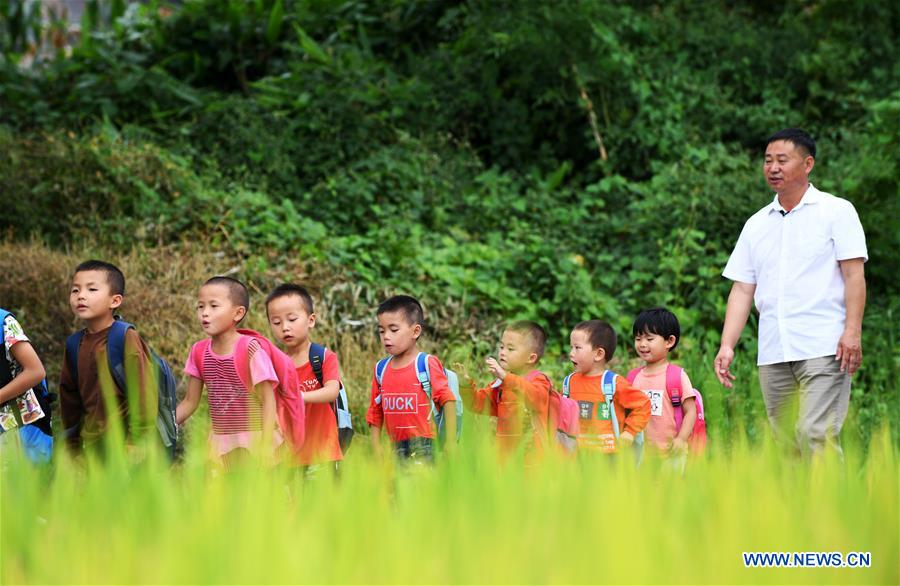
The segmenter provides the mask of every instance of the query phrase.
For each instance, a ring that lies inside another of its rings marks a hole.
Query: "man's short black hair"
[[[221,285],[227,287],[229,291],[229,298],[234,305],[245,307],[245,316],[249,311],[250,300],[248,288],[240,281],[234,278],[226,276],[216,276],[207,280],[203,286],[212,285]]]
[[[808,156],[816,157],[816,142],[810,135],[803,130],[798,128],[789,128],[778,131],[767,139],[767,146],[772,143],[778,141],[787,141],[802,149]]]
[[[680,338],[680,325],[677,318],[673,313],[662,307],[656,307],[639,312],[637,317],[633,325],[633,334],[636,338],[638,335],[650,333],[658,335],[666,339],[670,336],[675,336],[675,344],[671,347],[672,351],[676,347]]]
[[[531,349],[537,356],[538,360],[542,357],[545,351],[547,336],[546,332],[543,327],[533,321],[525,320],[519,320],[511,323],[507,325],[506,329],[510,331],[518,333],[526,337],[531,345]]]
[[[398,311],[402,312],[407,323],[412,326],[417,325],[424,326],[424,312],[422,306],[418,300],[413,297],[406,295],[396,295],[384,301],[378,306],[376,314],[379,315]]]
[[[592,349],[602,348],[605,352],[605,360],[608,361],[612,359],[616,348],[617,342],[615,331],[607,322],[600,320],[589,320],[582,322],[575,326],[574,330],[585,332],[588,337],[588,341]]]
[[[81,263],[76,268],[72,276],[80,272],[91,271],[99,271],[104,272],[112,295],[125,295],[125,278],[121,270],[114,265],[104,261],[92,259]]]
[[[284,283],[276,287],[270,292],[265,301],[267,316],[268,314],[268,306],[273,300],[284,297],[293,295],[299,297],[308,315],[314,314],[314,306],[312,297],[306,288],[293,283]]]

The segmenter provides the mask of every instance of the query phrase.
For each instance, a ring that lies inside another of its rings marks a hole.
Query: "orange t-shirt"
[[[549,403],[549,395],[552,385],[550,379],[540,371],[534,370],[524,376],[520,376],[510,373],[500,382],[496,381],[487,387],[462,394],[466,407],[475,413],[487,413],[497,418],[496,436],[501,453],[508,453],[517,448],[526,434],[526,421],[530,419],[531,432],[536,446],[543,446],[543,438],[547,433],[547,426]]]
[[[641,369],[635,378],[633,386],[641,390],[648,395],[651,405],[651,417],[645,431],[647,438],[653,446],[662,451],[667,451],[676,436],[674,409],[666,391],[666,369],[651,375],[645,374],[645,369]],[[681,373],[681,402],[697,396],[686,373],[682,368]]]
[[[569,383],[569,397],[579,403],[579,416],[580,432],[578,438],[579,449],[609,453],[613,453],[618,449],[610,411],[602,391],[602,375],[588,376],[581,373],[576,373],[571,376]],[[631,386],[624,377],[615,376],[615,393],[613,399],[616,416],[621,433],[627,431],[634,436],[645,428],[650,418],[650,401],[642,391]]]
[[[376,427],[384,427],[389,438],[395,443],[417,437],[431,438],[435,437],[431,406],[417,375],[415,359],[404,368],[394,368],[393,361],[388,364],[383,373],[381,390],[376,377],[373,373],[370,403],[366,417],[367,423]],[[433,403],[437,409],[442,409],[445,403],[455,401],[455,397],[449,387],[448,380],[442,365],[436,357],[428,356],[429,369]]]
[[[337,423],[332,403],[305,403],[305,439],[298,455],[300,465],[305,465],[342,460],[343,455],[339,445]],[[322,365],[323,383],[318,382],[310,362],[296,368],[301,390],[307,392],[321,389],[323,384],[334,380],[340,384],[339,362],[335,353],[326,348]]]

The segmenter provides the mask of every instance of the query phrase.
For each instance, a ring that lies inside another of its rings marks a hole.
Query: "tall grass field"
[[[37,469],[17,457],[14,447],[6,443],[0,486],[1,583],[240,583],[713,583],[898,584],[898,470],[896,454],[887,433],[877,433],[864,460],[851,445],[843,462],[828,458],[806,463],[785,456],[772,446],[735,442],[729,451],[712,450],[707,458],[690,463],[684,475],[649,457],[637,472],[628,458],[553,460],[527,466],[521,457],[499,464],[490,441],[490,421],[470,418],[464,443],[454,457],[441,459],[435,466],[399,466],[390,458],[379,463],[371,456],[367,437],[357,437],[337,481],[325,474],[305,480],[293,471],[250,466],[226,473],[207,465],[202,434],[194,434],[183,463],[171,466],[151,452],[140,460],[135,452],[114,451],[101,460],[72,461],[61,455],[54,469]],[[869,567],[745,567],[743,552],[860,552]]]

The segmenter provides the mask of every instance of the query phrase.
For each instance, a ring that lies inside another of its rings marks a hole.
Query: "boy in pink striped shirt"
[[[276,449],[283,441],[277,426],[274,390],[278,382],[272,361],[255,340],[251,340],[248,346],[252,390],[248,391],[242,383],[237,371],[235,351],[242,334],[236,330],[249,308],[249,293],[244,283],[229,277],[212,277],[200,288],[197,311],[202,329],[210,338],[210,342],[202,353],[192,348],[185,366],[185,373],[191,376],[185,398],[177,405],[176,420],[179,425],[192,415],[199,403],[204,385],[206,387],[211,427],[209,438],[211,457],[229,468],[252,453],[258,451],[264,460],[272,460]]]

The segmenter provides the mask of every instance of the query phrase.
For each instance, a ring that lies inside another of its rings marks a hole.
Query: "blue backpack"
[[[352,441],[354,433],[347,394],[342,381],[340,388],[339,393],[336,399],[331,405],[332,409],[335,414],[338,430],[338,440],[342,453],[346,454]],[[319,344],[311,343],[309,354],[309,360],[315,375],[320,385],[324,386],[323,367],[325,352],[325,347]]]
[[[157,397],[158,411],[156,425],[165,450],[168,456],[173,459],[177,456],[179,448],[178,441],[178,430],[175,417],[177,403],[176,380],[169,364],[154,351],[148,347],[150,362],[155,369],[154,375],[157,382]],[[109,369],[117,388],[126,393],[126,382],[124,361],[126,333],[133,325],[117,317],[110,330],[107,341],[107,353]],[[83,329],[66,338],[66,357],[73,380],[78,381],[77,357],[84,334]],[[78,428],[65,430],[66,436],[79,432]]]
[[[438,432],[439,439],[443,439],[445,431],[443,427],[443,413],[435,408],[432,398],[432,392],[429,361],[428,353],[420,352],[417,356],[415,362],[417,377],[428,399],[431,410]],[[456,431],[458,441],[460,437],[462,428],[463,405],[459,391],[459,383],[457,374],[451,369],[443,368],[448,380],[448,385],[455,398],[457,420]],[[377,383],[379,387],[379,394],[376,398],[376,403],[380,403],[382,382],[385,370],[393,357],[390,356],[379,361],[376,365],[375,372]]]
[[[23,424],[19,429],[19,434],[26,456],[33,462],[45,462],[50,460],[53,447],[51,417],[52,399],[45,379],[31,389],[44,415],[30,424]],[[12,381],[12,368],[7,359],[5,350],[0,346],[0,388]],[[7,310],[0,308],[0,338],[7,318],[16,316]],[[13,405],[13,410],[15,414],[19,412],[14,399],[9,400]]]
[[[615,380],[617,376],[615,373],[609,370],[605,370],[602,376],[601,385],[601,389],[606,403],[609,407],[611,421],[617,444],[619,439],[620,429],[613,401],[616,388]],[[644,436],[643,432],[640,432],[634,437],[633,450],[636,466],[640,466],[642,460],[643,452]],[[573,374],[569,374],[564,378],[563,385],[563,395],[568,398],[570,394],[570,380]]]

